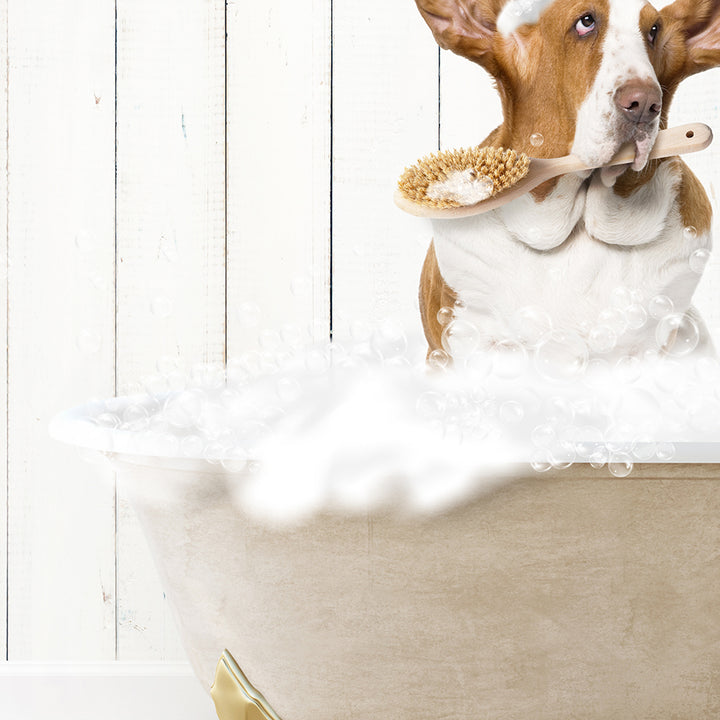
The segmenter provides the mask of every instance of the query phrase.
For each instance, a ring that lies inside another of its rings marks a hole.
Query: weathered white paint
[[[57,411],[81,398],[113,392],[113,329],[114,301],[112,288],[114,176],[114,19],[112,3],[71,0],[65,3],[9,1],[8,249],[8,411],[9,527],[8,650],[11,659],[111,659],[114,655],[114,518],[112,481],[105,472],[105,482],[69,448],[62,448],[48,438],[47,422]]]
[[[392,203],[393,188],[402,168],[438,146],[449,147],[479,143],[500,120],[499,104],[485,71],[460,58],[442,52],[438,106],[438,51],[413,2],[334,3],[331,58],[331,0],[268,7],[232,1],[227,6],[227,63],[225,52],[225,8],[222,0],[183,0],[169,7],[137,0],[117,1],[117,64],[115,60],[115,0],[70,0],[64,3],[0,0],[0,289],[7,311],[0,312],[0,347],[9,321],[9,367],[0,353],[0,658],[8,629],[10,659],[51,660],[174,659],[182,656],[144,541],[126,504],[119,503],[116,519],[112,473],[88,465],[46,437],[46,422],[56,410],[129,387],[171,362],[222,361],[226,344],[231,356],[257,347],[261,330],[316,322],[315,338],[328,335],[331,277],[334,334],[347,339],[352,321],[394,316],[413,330],[419,326],[415,300],[420,264],[430,236],[429,224],[399,212]],[[687,81],[674,101],[673,122],[697,120],[717,125],[720,70]],[[717,252],[697,295],[702,312],[720,337],[720,257]],[[720,191],[720,144],[688,159],[712,194]],[[5,168],[5,87],[9,87],[9,175]],[[5,467],[9,468],[9,547],[5,548]],[[2,276],[7,226],[10,282]],[[6,558],[9,562],[9,616],[4,608]],[[258,305],[261,315],[256,325],[243,303]],[[117,210],[115,206],[115,154],[117,158]]]
[[[158,373],[158,363],[178,362],[188,368],[199,362],[224,361],[225,304],[225,158],[224,135],[225,29],[223,0],[183,0],[171,6],[139,0],[119,0],[117,7],[117,162],[117,380],[120,393]],[[182,656],[172,620],[132,511],[121,497],[118,506],[118,657],[122,659],[173,659]]]
[[[480,144],[494,128],[501,124],[502,114],[499,96],[493,86],[491,77],[482,67],[448,51],[441,51],[440,58],[440,144],[442,149],[469,147]]]
[[[330,3],[325,0],[281,4],[248,3],[237,0],[228,3],[228,68],[227,99],[228,121],[228,307],[228,355],[233,358],[245,352],[267,349],[275,336],[263,336],[263,331],[302,334],[305,340],[329,338],[330,270]]]
[[[333,268],[333,326],[335,337],[346,340],[354,322],[390,318],[417,332],[420,319],[416,309],[418,280],[422,259],[430,239],[429,227],[394,207],[392,197],[396,182],[404,167],[437,148],[438,116],[437,50],[425,24],[412,2],[392,3],[374,0],[364,3],[337,3],[334,12],[333,95]]]
[[[7,312],[0,309],[0,662],[6,657],[7,648],[6,643],[7,613],[7,413],[7,354],[4,350],[7,346]],[[0,307],[7,308],[7,135],[7,49],[8,36],[7,31],[8,0],[0,0]]]

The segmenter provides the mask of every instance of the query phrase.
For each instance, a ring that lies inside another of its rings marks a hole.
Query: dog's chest
[[[677,201],[678,171],[666,162],[651,181],[629,198],[621,198],[597,181],[565,176],[544,202],[536,203],[528,195],[491,213],[470,218],[434,223],[434,242],[440,271],[446,283],[456,292],[468,318],[486,336],[495,342],[512,336],[516,314],[531,306],[549,317],[554,329],[573,330],[584,336],[622,309],[618,300],[629,297],[646,312],[650,301],[659,295],[671,298],[675,311],[685,311],[700,277],[689,262],[694,252],[711,244],[709,236],[684,228]],[[632,353],[647,345],[647,334],[652,332],[649,323],[625,332],[617,350]]]

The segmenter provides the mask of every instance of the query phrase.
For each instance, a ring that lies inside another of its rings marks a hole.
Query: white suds
[[[537,23],[541,14],[554,0],[510,0],[503,8],[497,19],[497,30],[503,35],[507,36],[514,32],[520,25]]]
[[[487,199],[492,196],[494,187],[492,179],[484,175],[478,176],[471,167],[464,170],[451,171],[446,180],[432,183],[428,186],[426,194],[429,199],[436,201],[452,201],[464,206],[472,205]]]

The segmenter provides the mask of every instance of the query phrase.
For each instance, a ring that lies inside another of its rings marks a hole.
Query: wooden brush
[[[394,202],[403,210],[415,216],[435,218],[458,218],[484,213],[510,202],[552,178],[569,173],[593,169],[573,155],[550,159],[538,159],[510,150],[488,147],[478,147],[467,150],[451,150],[428,156],[406,170],[400,178]],[[712,130],[699,122],[659,131],[649,160],[702,150],[712,142]],[[606,166],[631,164],[635,157],[635,144],[625,144]]]

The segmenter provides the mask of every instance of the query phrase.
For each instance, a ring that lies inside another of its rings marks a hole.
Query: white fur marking
[[[638,170],[645,166],[659,127],[658,118],[650,123],[633,124],[627,120],[615,103],[615,92],[629,80],[636,79],[657,84],[657,79],[647,53],[646,45],[639,28],[640,11],[645,4],[644,0],[609,0],[610,14],[603,45],[603,55],[597,75],[590,91],[579,109],[572,152],[589,165],[598,166],[605,164],[612,158],[623,143],[632,140],[636,141],[637,153],[632,169]]]

